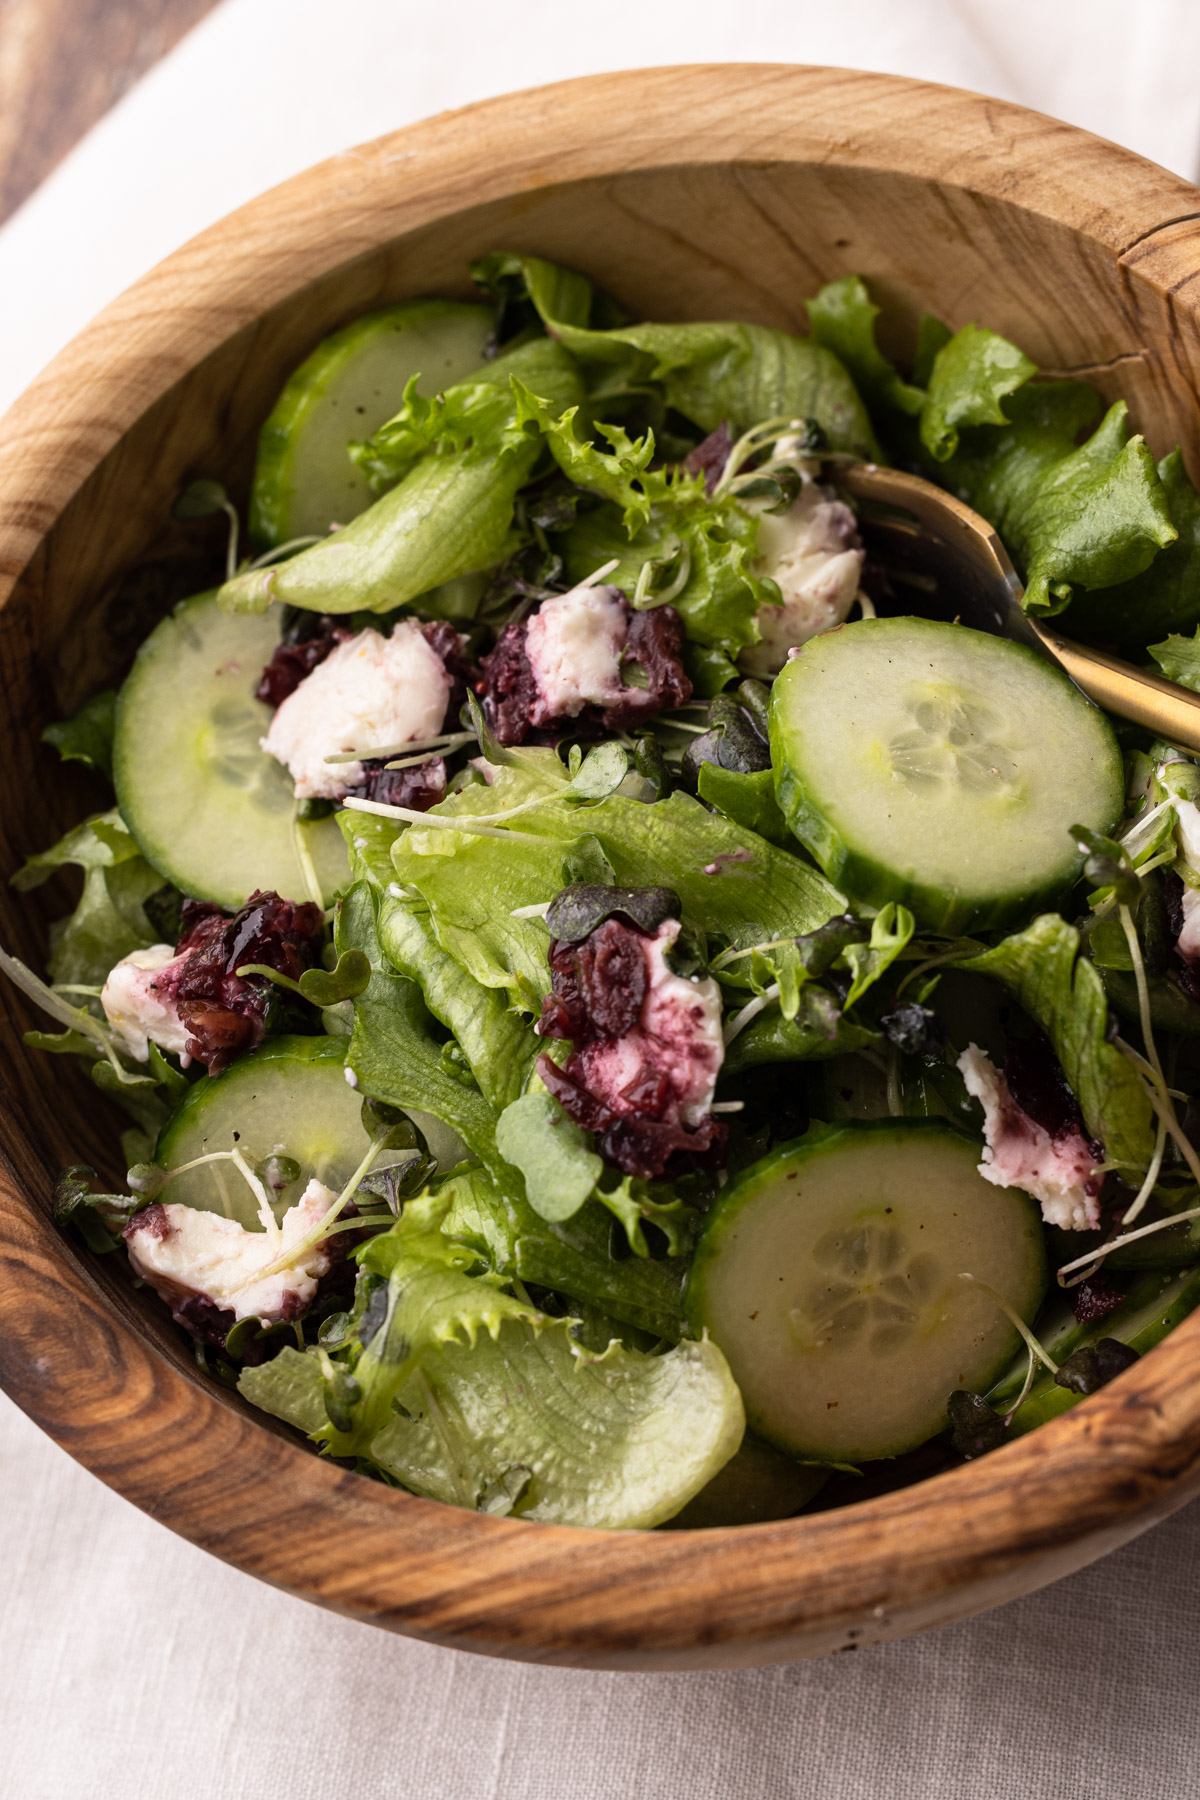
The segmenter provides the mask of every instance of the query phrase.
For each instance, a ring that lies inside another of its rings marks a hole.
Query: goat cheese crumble
[[[148,1062],[150,1042],[179,1055],[185,1068],[191,1060],[185,1049],[190,1032],[181,1020],[176,1004],[162,996],[156,978],[179,960],[172,945],[161,943],[129,953],[110,970],[101,993],[101,1004],[118,1044],[138,1062]]]
[[[585,705],[613,706],[627,696],[621,680],[620,663],[628,632],[628,604],[618,588],[610,586],[581,586],[545,601],[526,626],[525,651],[538,688],[540,707],[534,723],[578,715]]]
[[[760,515],[753,574],[773,579],[780,588],[782,603],[760,607],[756,618],[762,639],[740,652],[739,665],[752,676],[770,679],[784,667],[790,651],[845,620],[858,591],[864,555],[858,541],[855,516],[850,507],[834,498],[829,490],[807,476],[793,505],[783,515],[760,511],[752,500],[742,504]]]
[[[985,1149],[978,1171],[992,1185],[1021,1188],[1040,1203],[1045,1222],[1071,1230],[1097,1229],[1099,1222],[1099,1182],[1094,1178],[1095,1156],[1085,1137],[1076,1130],[1055,1138],[1026,1114],[1013,1097],[1004,1076],[981,1048],[971,1043],[957,1062],[968,1092],[983,1105]]]
[[[189,1295],[197,1295],[241,1319],[254,1316],[264,1320],[297,1318],[314,1299],[319,1279],[331,1265],[323,1243],[304,1249],[289,1266],[255,1280],[256,1274],[289,1253],[314,1228],[338,1196],[313,1177],[296,1205],[285,1212],[278,1232],[249,1231],[237,1221],[219,1214],[174,1203],[153,1205],[134,1215],[125,1233],[129,1257],[136,1273],[173,1307]]]
[[[327,755],[423,740],[440,733],[452,688],[451,676],[414,619],[404,619],[388,637],[370,627],[337,645],[279,706],[260,747],[286,766],[293,777],[295,798],[339,799],[364,780],[363,763],[326,764]]]
[[[625,1035],[582,1045],[578,1053],[588,1090],[619,1114],[631,1111],[629,1090],[649,1072],[667,1081],[671,1092],[661,1117],[693,1130],[698,1127],[711,1108],[724,1053],[719,985],[710,977],[696,980],[673,973],[665,960],[681,927],[676,918],[663,921],[654,937],[641,940],[647,975],[647,989],[638,1025]]]

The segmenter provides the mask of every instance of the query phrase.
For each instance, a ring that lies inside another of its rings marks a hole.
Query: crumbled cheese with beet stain
[[[636,1111],[626,1092],[648,1068],[666,1080],[670,1092],[660,1116],[694,1130],[711,1108],[724,1051],[721,1023],[721,1000],[719,986],[711,977],[689,978],[673,973],[665,960],[681,929],[678,920],[670,919],[661,923],[655,936],[640,941],[648,979],[639,1024],[622,1038],[585,1045],[579,1053],[588,1089],[617,1113]]]
[[[278,707],[261,747],[287,767],[293,778],[295,798],[339,799],[364,781],[363,763],[326,764],[327,755],[424,740],[440,733],[454,682],[417,621],[406,618],[387,636],[369,627],[336,646]]]
[[[1176,945],[1179,955],[1188,963],[1200,961],[1200,890],[1181,880],[1180,902],[1182,917]],[[1183,860],[1200,878],[1200,810],[1194,802],[1176,798],[1173,803],[1176,816],[1176,832]]]
[[[321,1278],[330,1268],[330,1255],[326,1243],[308,1246],[286,1267],[257,1279],[256,1274],[287,1255],[315,1228],[338,1196],[314,1178],[310,1180],[298,1203],[283,1214],[279,1234],[248,1230],[239,1222],[216,1213],[175,1203],[156,1203],[133,1216],[124,1234],[132,1267],[176,1313],[188,1298],[201,1300],[238,1320],[254,1316],[266,1321],[297,1319],[311,1304]]]
[[[106,978],[101,995],[101,1004],[118,1045],[139,1062],[148,1062],[150,1042],[178,1055],[184,1068],[192,1061],[186,1050],[189,1030],[180,1017],[177,1001],[170,995],[171,981],[160,981],[167,970],[173,976],[184,960],[170,944],[158,944],[131,952],[114,966]]]
[[[971,1043],[957,1061],[968,1092],[984,1106],[986,1146],[978,1172],[995,1186],[1020,1188],[1040,1202],[1045,1222],[1073,1231],[1099,1227],[1099,1196],[1103,1177],[1095,1175],[1097,1153],[1080,1130],[1066,1130],[1055,1136],[1029,1116],[1015,1101],[1006,1078],[979,1047]]]
[[[537,1063],[542,1079],[575,1121],[596,1134],[600,1156],[627,1174],[660,1176],[678,1156],[709,1166],[723,1157],[727,1133],[710,1111],[724,1054],[719,986],[710,978],[689,978],[674,973],[665,960],[681,929],[678,920],[667,920],[651,935],[612,917],[580,943],[551,945],[552,993],[544,1003],[539,1029],[543,1035],[572,1039],[577,1047],[562,1070],[545,1055]]]
[[[741,652],[738,665],[751,675],[768,678],[780,672],[794,649],[846,619],[859,588],[864,557],[853,511],[817,482],[806,477],[795,501],[785,514],[768,513],[750,500],[741,504],[760,515],[756,551],[751,567],[755,576],[772,578],[780,588],[782,604],[761,606],[756,616],[762,639]]]
[[[611,586],[584,586],[546,600],[526,625],[525,648],[539,693],[541,717],[534,717],[535,724],[558,718],[575,718],[587,704],[608,707],[624,697],[620,666],[628,629],[628,606],[619,590]]]
[[[668,605],[635,612],[620,589],[611,585],[584,585],[550,597],[530,617],[510,621],[482,665],[482,678],[476,686],[490,730],[503,746],[520,744],[528,735],[587,714],[610,730],[632,730],[663,710],[687,703],[693,688],[682,666],[683,626],[677,611]]]

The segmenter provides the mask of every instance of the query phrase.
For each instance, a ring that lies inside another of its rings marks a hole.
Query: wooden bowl
[[[39,730],[121,675],[157,607],[206,579],[195,528],[169,524],[170,502],[188,477],[215,473],[244,495],[257,430],[287,374],[322,336],[364,310],[414,294],[467,294],[466,260],[491,248],[521,248],[579,267],[617,294],[636,318],[743,318],[802,329],[805,297],[847,271],[867,276],[897,348],[910,349],[921,310],[958,326],[976,318],[1016,339],[1045,369],[1083,373],[1109,396],[1124,395],[1157,454],[1179,442],[1200,474],[1200,198],[1191,186],[1126,151],[1028,111],[945,88],[838,70],[739,66],[661,69],[587,79],[480,104],[351,151],[278,188],[187,245],[117,301],[37,381],[0,427],[0,697],[5,737],[0,865],[8,873],[104,797],[38,744]],[[106,1483],[175,1530],[246,1571],[333,1608],[437,1643],[544,1662],[645,1670],[741,1664],[824,1654],[958,1619],[1077,1569],[1178,1507],[1200,1487],[1200,1314],[1109,1387],[1047,1427],[992,1455],[900,1491],[776,1524],[703,1532],[600,1534],[480,1516],[405,1496],[338,1468],[198,1375],[182,1337],[122,1263],[81,1253],[48,1223],[50,1183],[61,1165],[82,1160],[115,1170],[115,1123],[87,1081],[19,1042],[32,1017],[6,985],[0,1063],[0,1383],[43,1428]],[[66,892],[32,902],[3,889],[2,941],[36,964]]]

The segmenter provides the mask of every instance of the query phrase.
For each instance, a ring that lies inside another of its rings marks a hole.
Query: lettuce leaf
[[[1080,634],[1130,649],[1141,649],[1161,633],[1181,633],[1200,625],[1200,497],[1187,475],[1181,452],[1176,448],[1158,464],[1158,476],[1178,538],[1161,551],[1146,570],[1130,580],[1090,593],[1071,610],[1071,628]]]
[[[1159,550],[1177,539],[1163,488],[1144,439],[1130,435],[1125,402],[1115,402],[1086,441],[1076,447],[1079,436],[1096,418],[1101,403],[1093,390],[1080,383],[1034,383],[1012,394],[1005,403],[1011,423],[1002,427],[978,427],[964,432],[957,454],[941,465],[943,480],[993,523],[1025,577],[1025,610],[1043,614],[1061,613],[1078,589],[1108,588],[1143,574]]]
[[[353,1027],[346,1059],[361,1094],[399,1107],[429,1113],[452,1127],[476,1155],[496,1163],[495,1110],[479,1091],[466,1086],[448,1071],[428,1028],[429,1016],[417,984],[393,971],[380,949],[377,932],[377,898],[366,880],[355,883],[339,905],[334,938],[339,955],[350,948],[363,951],[372,965],[368,988],[353,1001]]]
[[[507,270],[524,269],[527,293],[549,333],[584,364],[620,372],[625,386],[657,389],[665,402],[707,433],[726,421],[737,431],[774,417],[814,419],[825,433],[831,449],[872,456],[878,452],[868,415],[851,379],[835,354],[821,343],[766,326],[737,323],[635,324],[601,330],[587,329],[555,312],[556,290],[544,262],[508,255],[503,258]]]
[[[958,449],[960,428],[1009,424],[1010,416],[1001,404],[1037,372],[1036,365],[1009,341],[973,323],[956,333],[935,356],[920,414],[920,437],[925,450],[939,462],[946,462]]]
[[[112,768],[112,754],[117,696],[114,690],[106,690],[89,699],[71,719],[50,724],[42,731],[41,740],[56,749],[63,761],[80,761],[111,780]]]
[[[51,849],[30,857],[11,881],[20,892],[34,889],[62,867],[75,866],[84,872],[83,892],[73,914],[51,928],[52,947],[48,962],[52,982],[99,987],[121,957],[160,940],[142,904],[163,887],[162,877],[142,857],[136,842],[115,809],[88,819],[65,834]]]
[[[379,946],[394,970],[419,985],[430,1014],[452,1033],[483,1096],[498,1112],[523,1093],[538,1053],[545,1047],[521,1017],[510,1010],[504,994],[480,983],[436,941],[427,904],[418,896],[404,897],[395,880],[391,851],[406,828],[390,819],[346,811],[338,817],[349,849],[353,875],[371,882],[377,897],[376,927]]]
[[[736,1036],[727,1051],[723,1067],[725,1075],[735,1075],[763,1063],[821,1060],[858,1050],[879,1041],[881,1033],[847,1016],[833,994],[813,982],[800,987],[797,1012],[789,1019],[778,1008],[762,1014]]]
[[[583,835],[595,841],[613,873],[606,878],[628,887],[667,885],[680,895],[685,926],[719,934],[738,946],[808,932],[845,908],[843,898],[816,870],[741,826],[735,826],[681,791],[650,806],[617,793],[591,806],[572,805],[565,796],[566,772],[552,751],[524,751],[520,763],[499,768],[491,789],[467,788],[432,810],[436,815],[480,820],[540,794],[544,802],[514,821],[512,829],[491,837],[415,826],[396,842],[392,857],[399,882],[418,891],[429,906],[437,942],[482,985],[509,990],[515,1003],[532,1010],[548,990],[548,932],[540,919],[513,917],[516,910],[547,903],[572,880],[597,878],[576,872]]]
[[[536,1329],[526,1321],[507,1322],[493,1340],[481,1339],[474,1352],[453,1341],[422,1361],[421,1380],[401,1396],[408,1417],[398,1413],[373,1442],[372,1454],[381,1467],[413,1491],[431,1498],[493,1510],[490,1499],[512,1473],[524,1477],[513,1511],[530,1520],[598,1529],[649,1529],[674,1516],[721,1469],[739,1447],[746,1427],[741,1397],[724,1358],[712,1341],[686,1342],[661,1355],[648,1355],[613,1341],[598,1355],[578,1345],[569,1320],[553,1320]]]
[[[505,1321],[495,1336],[479,1334],[472,1345],[454,1337],[423,1356],[419,1372],[395,1397],[399,1407],[370,1444],[370,1459],[393,1480],[422,1497],[490,1512],[591,1529],[648,1529],[675,1515],[733,1455],[745,1430],[741,1398],[720,1352],[710,1342],[688,1343],[661,1356],[646,1355],[614,1341],[598,1356],[574,1342],[572,1320]],[[249,1402],[316,1437],[329,1430],[318,1352],[285,1348],[272,1362],[241,1372],[238,1389]]]
[[[778,587],[750,572],[758,528],[757,520],[733,501],[710,498],[701,476],[689,474],[679,466],[651,469],[655,446],[652,432],[631,440],[620,425],[597,425],[596,430],[612,444],[610,452],[576,436],[576,407],[559,416],[544,402],[518,388],[522,418],[541,430],[559,467],[573,484],[605,503],[599,510],[583,514],[565,535],[561,543],[569,575],[579,581],[606,562],[619,563],[611,578],[631,593],[638,589],[647,564],[654,566],[650,594],[668,591],[691,639],[734,652],[759,638],[755,616],[761,604],[777,603]]]
[[[551,319],[567,325],[584,328],[602,322],[593,317],[594,312],[608,310],[612,306],[597,295],[588,277],[540,258],[497,252],[471,262],[470,275],[494,303],[497,312],[499,336],[504,340],[512,330]]]
[[[411,387],[402,410],[361,453],[381,479],[394,470],[399,483],[342,529],[287,561],[237,575],[220,589],[220,604],[228,611],[262,612],[274,601],[329,613],[386,612],[423,596],[429,608],[431,590],[501,561],[525,540],[514,524],[517,497],[544,453],[540,434],[517,424],[517,402],[509,383],[515,373],[551,404],[562,409],[582,399],[582,382],[571,356],[549,340],[540,340],[493,362],[485,377],[476,376],[428,402]]]
[[[1144,1170],[1152,1157],[1155,1136],[1153,1111],[1147,1093],[1131,1061],[1107,1040],[1108,1010],[1101,978],[1091,962],[1080,956],[1079,932],[1056,914],[1046,914],[996,946],[956,966],[1001,980],[1023,1008],[1049,1037],[1090,1132],[1104,1147],[1108,1159],[1133,1170]]]
[[[745,1428],[741,1400],[724,1359],[714,1345],[687,1343],[662,1355],[647,1355],[614,1341],[598,1356],[575,1342],[573,1319],[552,1320],[505,1289],[468,1248],[449,1239],[444,1230],[453,1202],[446,1188],[410,1203],[392,1231],[363,1247],[358,1257],[368,1276],[384,1279],[357,1313],[356,1341],[337,1365],[319,1351],[285,1351],[271,1363],[243,1372],[238,1385],[246,1399],[304,1429],[335,1456],[365,1456],[411,1491],[460,1506],[505,1510],[548,1521],[614,1528],[650,1527],[676,1512],[735,1452]]]
[[[1163,641],[1149,646],[1149,654],[1158,664],[1165,677],[1195,692],[1200,692],[1200,628],[1191,638],[1173,633]]]
[[[683,1330],[681,1291],[688,1261],[682,1255],[653,1258],[636,1253],[619,1259],[612,1256],[613,1216],[598,1200],[590,1199],[568,1220],[551,1224],[539,1217],[521,1194],[503,1193],[485,1167],[463,1167],[439,1181],[435,1190],[448,1204],[440,1228],[445,1236],[474,1250],[493,1272],[507,1279],[517,1278],[566,1296],[576,1307],[593,1308],[615,1321],[676,1343]]]
[[[814,298],[806,303],[812,341],[835,354],[850,374],[869,407],[891,408],[910,415],[919,414],[925,399],[922,388],[904,381],[877,347],[874,324],[881,310],[870,299],[865,283],[857,276],[848,276],[825,285]]]
[[[810,305],[815,333],[839,351],[878,414],[878,425],[903,461],[925,460],[927,475],[960,494],[997,528],[1025,581],[1027,610],[1050,615],[1072,603],[1071,630],[1122,644],[1145,644],[1153,634],[1200,624],[1200,502],[1176,451],[1155,468],[1143,439],[1130,435],[1123,402],[1104,414],[1096,391],[1080,382],[1032,382],[1037,367],[1014,345],[978,324],[952,334],[935,319],[923,318],[912,384],[906,384],[874,344],[875,309],[862,283],[850,277],[826,287]]]

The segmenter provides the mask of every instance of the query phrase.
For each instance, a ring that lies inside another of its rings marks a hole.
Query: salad
[[[361,318],[321,344],[288,382],[264,428],[246,515],[208,473],[176,503],[200,548],[228,535],[207,591],[181,597],[141,645],[126,681],[44,736],[109,784],[105,804],[13,877],[27,891],[64,866],[83,872],[78,906],[53,927],[45,977],[0,951],[0,965],[52,1022],[26,1042],[84,1060],[99,1091],[124,1114],[123,1183],[76,1165],[58,1175],[54,1216],[97,1254],[119,1253],[190,1338],[201,1370],[366,1477],[463,1508],[589,1527],[703,1526],[783,1517],[991,1451],[1119,1375],[1200,1301],[1200,765],[1107,716],[1034,652],[953,622],[954,600],[871,554],[871,521],[838,484],[848,461],[892,461],[944,484],[994,523],[1025,579],[1025,605],[1200,690],[1200,502],[1177,451],[1157,465],[1125,415],[1081,381],[1042,378],[1020,349],[985,328],[924,320],[907,374],[883,355],[867,286],[848,276],[808,301],[809,335],[746,323],[633,323],[580,273],[503,252],[472,265],[479,301],[413,300]]]

